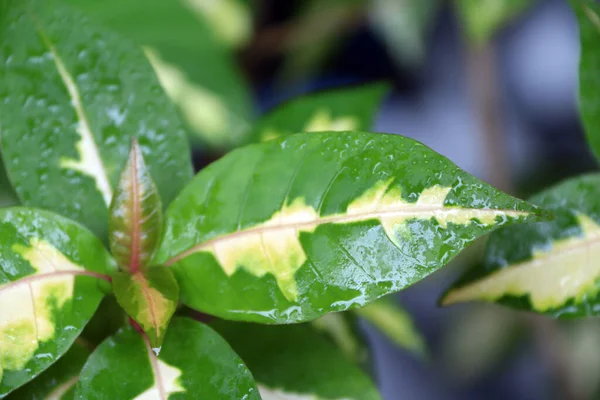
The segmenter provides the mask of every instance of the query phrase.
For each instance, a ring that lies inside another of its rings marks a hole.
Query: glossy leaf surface
[[[469,272],[442,299],[444,305],[473,300],[496,302],[513,307],[537,312],[559,317],[596,315],[600,313],[600,299],[598,292],[600,277],[600,265],[597,261],[600,256],[600,212],[598,206],[600,195],[600,174],[594,174],[568,180],[533,197],[531,201],[556,213],[556,220],[498,230],[491,236],[487,245],[484,265]]]
[[[477,45],[485,45],[488,41],[492,39],[493,35],[508,22],[530,7],[534,2],[534,0],[456,0],[456,6],[467,38]]]
[[[236,150],[203,170],[167,210],[165,234],[155,261],[172,267],[180,284],[181,300],[192,308],[228,319],[249,320],[270,323],[284,323],[310,320],[329,312],[359,307],[386,294],[403,289],[443,266],[474,239],[502,225],[539,220],[540,210],[500,192],[465,173],[448,160],[418,142],[400,136],[355,132],[299,134]]]
[[[113,274],[113,291],[119,303],[128,314],[132,318],[141,326],[148,337],[152,348],[160,348],[169,322],[176,309],[179,295],[179,290],[177,282],[171,270],[164,267],[155,267],[142,271],[138,271],[132,274],[120,272]]]
[[[75,388],[78,381],[80,372],[91,352],[88,348],[76,341],[73,346],[55,363],[34,380],[10,394],[7,398],[9,400],[73,400],[74,398]]]
[[[212,325],[231,345],[250,369],[257,383],[263,400],[336,400],[340,399],[365,400],[374,400],[381,398],[371,380],[355,364],[350,361],[331,343],[309,325],[269,326],[253,324],[237,324],[221,321],[217,321]]]
[[[82,226],[57,215],[44,211],[22,208],[0,209],[0,397],[37,376],[66,352],[94,313],[103,296],[103,291],[109,289],[107,274],[116,268],[114,262],[99,240]]]
[[[256,400],[260,399],[251,374],[241,360],[221,337],[207,326],[187,318],[176,318],[172,322],[167,333],[160,355],[156,357],[147,341],[131,327],[124,328],[101,344],[90,357],[81,374],[75,398],[80,400],[181,399],[241,399]]]
[[[578,20],[581,48],[579,70],[579,107],[589,146],[597,158],[600,159],[600,102],[600,79],[598,73],[600,69],[600,53],[597,46],[600,41],[600,6],[597,2],[585,0],[571,0],[572,7]]]
[[[108,208],[133,137],[137,137],[152,175],[166,205],[189,180],[192,172],[187,139],[175,108],[164,93],[142,51],[130,42],[95,26],[88,18],[54,0],[3,0],[1,4],[0,75],[0,122],[2,126],[2,148],[6,169],[23,204],[49,209],[83,223],[105,241],[107,232]]]
[[[253,131],[250,139],[256,142],[269,140],[300,132],[369,130],[373,124],[384,95],[389,91],[389,86],[385,84],[373,84],[360,87],[337,89],[315,94],[300,97],[292,100],[278,107],[260,119]]]
[[[160,238],[162,226],[162,207],[159,193],[145,164],[141,150],[138,144],[134,139],[128,160],[122,173],[109,210],[109,242],[111,251],[121,269],[130,272],[135,272],[146,267],[153,256]]]
[[[426,347],[422,336],[415,326],[411,315],[399,305],[395,299],[388,296],[376,301],[362,308],[354,309],[355,313],[361,316],[391,340],[395,344],[401,348],[422,356],[426,353]]]
[[[192,131],[196,140],[215,146],[231,146],[236,144],[249,132],[252,114],[251,97],[247,86],[231,55],[211,29],[215,20],[203,18],[203,7],[221,7],[232,0],[220,0],[215,2],[195,1],[131,0],[124,2],[117,0],[94,1],[82,0],[67,0],[72,4],[85,11],[88,15],[106,26],[148,48],[148,55],[162,84]],[[236,17],[225,8],[225,21],[217,22],[230,30]]]

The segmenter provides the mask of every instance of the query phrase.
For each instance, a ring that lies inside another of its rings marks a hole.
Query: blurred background
[[[204,17],[209,30],[190,38],[200,60],[186,80],[172,73],[167,80],[167,68],[148,48],[148,53],[166,89],[199,135],[193,138],[195,167],[200,169],[232,148],[251,120],[300,95],[334,88],[384,81],[392,85],[377,114],[373,131],[401,134],[418,140],[447,157],[468,172],[522,199],[560,180],[598,168],[587,147],[577,111],[579,39],[576,20],[567,1],[563,0],[277,0],[189,0],[189,5]],[[483,242],[478,242],[444,269],[395,296],[411,315],[427,346],[427,358],[420,358],[392,344],[385,336],[365,322],[360,324],[372,349],[375,374],[384,399],[600,399],[600,321],[593,319],[560,322],[487,304],[472,304],[438,309],[437,299],[459,274],[479,261]],[[156,47],[174,60],[177,46],[184,50],[188,43],[166,41],[173,29],[162,37],[147,37],[126,18],[127,26],[112,25]],[[193,98],[203,105],[187,114],[183,98]],[[2,190],[0,201],[5,205],[15,202],[10,190]],[[119,13],[135,10],[112,0]],[[102,16],[92,1],[84,5]],[[0,175],[0,186],[7,188],[6,178]],[[214,118],[225,114],[226,123]]]

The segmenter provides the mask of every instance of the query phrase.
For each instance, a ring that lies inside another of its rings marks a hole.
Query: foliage
[[[259,118],[252,116],[250,92],[233,61],[232,49],[248,41],[249,28],[231,31],[224,20],[250,21],[247,3],[224,0],[216,9],[155,0],[122,3],[69,0],[2,0],[0,12],[0,110],[2,157],[7,177],[0,173],[0,183],[10,184],[22,205],[0,209],[0,398],[121,399],[148,398],[248,398],[380,399],[364,358],[365,346],[356,328],[357,316],[373,324],[401,348],[423,356],[427,348],[406,311],[388,297],[442,268],[477,238],[492,233],[483,265],[462,278],[442,299],[443,305],[480,298],[555,316],[597,315],[599,268],[591,261],[597,255],[600,219],[597,202],[600,177],[596,174],[572,179],[525,202],[500,191],[461,170],[449,160],[420,143],[403,136],[369,132],[388,87],[382,83],[335,90],[294,99]],[[595,61],[592,46],[600,25],[595,2],[573,1],[582,27],[581,97],[582,113],[592,148],[597,151]],[[193,176],[188,137],[196,144],[235,149]],[[504,16],[496,15],[481,28],[470,28],[478,41],[487,41]],[[185,307],[218,318],[209,324],[183,317]],[[86,334],[84,330],[89,321],[100,332],[103,321],[108,333]],[[459,2],[465,16],[473,3]],[[382,34],[406,37],[385,27]]]

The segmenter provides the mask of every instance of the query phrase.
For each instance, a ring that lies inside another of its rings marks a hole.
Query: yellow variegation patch
[[[312,321],[312,325],[317,329],[328,333],[332,339],[346,357],[355,361],[362,361],[363,355],[361,351],[361,345],[349,322],[344,317],[342,313],[329,313],[320,318]]]
[[[112,198],[112,191],[106,171],[104,166],[89,123],[78,88],[56,49],[40,26],[37,26],[41,37],[51,53],[58,72],[71,98],[71,103],[78,119],[77,132],[79,135],[79,139],[76,145],[79,159],[73,159],[65,157],[60,159],[60,167],[62,168],[75,170],[92,178],[98,190],[101,194],[107,206],[109,205]]]
[[[249,11],[247,6],[236,0],[185,0],[183,3],[189,7],[195,12],[205,16],[220,40],[226,44],[231,46],[236,47],[244,43],[250,36],[252,28],[252,22]]]
[[[434,219],[445,229],[449,223],[464,225],[476,220],[485,225],[492,225],[499,216],[523,217],[529,213],[510,210],[469,209],[444,206],[444,200],[452,188],[435,186],[424,190],[417,201],[412,203],[403,200],[399,189],[391,186],[392,180],[378,183],[350,204],[345,213],[320,217],[315,209],[305,203],[304,198],[298,198],[278,211],[267,221],[257,226],[212,239],[183,253],[167,262],[170,265],[192,253],[203,251],[212,252],[229,277],[240,268],[260,278],[269,272],[274,276],[281,291],[288,300],[295,301],[298,296],[295,273],[306,262],[306,255],[299,239],[300,232],[312,232],[321,224],[343,224],[371,220],[379,220],[390,240],[399,246],[398,236],[405,236],[409,233],[403,231],[406,221],[416,219],[425,220]]]
[[[44,342],[53,338],[56,332],[53,317],[56,308],[61,308],[73,297],[74,283],[75,276],[61,273],[67,271],[83,271],[83,268],[75,264],[49,243],[43,240],[31,239],[29,248],[18,244],[13,246],[13,250],[26,260],[36,272],[17,281],[8,283],[0,286],[0,379],[3,370],[21,370],[31,358],[39,346],[39,342]],[[38,275],[46,275],[42,278],[36,279]]]
[[[320,109],[313,115],[305,127],[304,132],[334,131],[350,131],[358,129],[359,125],[359,121],[356,117],[350,116],[339,117],[335,119],[331,117],[331,111],[327,109]]]
[[[528,296],[532,307],[538,311],[545,311],[562,306],[568,301],[573,299],[577,302],[589,295],[597,292],[596,284],[600,276],[600,226],[588,216],[581,214],[577,216],[583,235],[556,241],[548,248],[535,250],[530,260],[501,269],[479,280],[473,282],[462,287],[451,290],[443,300],[441,304],[445,305],[474,300],[495,301],[504,296]]]
[[[152,350],[148,349],[151,360],[155,382],[153,386],[136,397],[134,400],[144,400],[167,399],[171,394],[185,392],[185,388],[181,385],[180,380],[182,373],[181,369],[171,366],[154,356]]]
[[[348,398],[328,399],[322,397],[310,394],[302,394],[287,392],[283,390],[279,389],[272,389],[260,384],[257,385],[262,400],[352,400]]]
[[[162,329],[166,327],[177,304],[172,300],[168,299],[158,290],[152,287],[142,273],[137,273],[131,276],[133,280],[140,288],[139,296],[144,296],[137,303],[139,307],[138,313],[135,317],[145,331],[155,330],[156,338],[160,338]]]

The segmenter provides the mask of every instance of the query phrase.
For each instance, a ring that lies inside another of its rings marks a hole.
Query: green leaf
[[[11,393],[6,400],[35,400],[39,399],[58,400],[74,400],[75,388],[79,378],[79,374],[87,359],[92,351],[79,342],[75,342],[73,346],[54,364],[35,379],[26,385]]]
[[[192,174],[188,143],[176,110],[162,90],[142,51],[130,42],[95,26],[89,19],[54,0],[3,0],[1,4],[0,61],[3,67],[0,71],[0,121],[2,125],[2,150],[7,172],[23,204],[49,209],[83,223],[105,241],[107,233],[108,207],[133,137],[137,137],[162,198],[167,205],[189,180]]]
[[[598,206],[600,195],[600,174],[594,174],[568,180],[533,197],[531,201],[554,212],[557,218],[553,221],[503,229],[493,234],[488,241],[483,265],[468,272],[441,300],[444,305],[473,300],[496,302],[513,307],[542,313],[557,317],[589,316],[598,314],[599,296],[600,265],[596,261],[600,256],[600,212]]]
[[[136,140],[133,140],[132,145],[127,163],[122,173],[109,210],[109,242],[111,251],[121,269],[132,273],[145,268],[153,256],[160,238],[162,226],[162,207],[159,193],[145,164],[141,150]]]
[[[75,398],[82,400],[112,400],[181,398],[208,399],[237,399],[260,400],[251,374],[241,360],[221,337],[207,326],[187,318],[174,318],[165,338],[164,345],[158,357],[154,354],[149,343],[131,327],[124,328],[101,344],[91,356],[82,371]]]
[[[412,67],[417,67],[423,64],[427,50],[427,37],[438,8],[442,3],[438,0],[410,0],[406,1],[388,0],[375,0],[371,2],[370,19],[371,28],[380,36],[393,59],[400,66],[408,65]]]
[[[508,22],[529,8],[534,2],[534,0],[455,0],[459,15],[467,38],[476,45],[484,45],[491,40],[494,34]]]
[[[600,135],[598,132],[600,128],[600,105],[598,101],[600,97],[600,80],[597,75],[600,70],[600,51],[598,51],[598,44],[600,40],[600,6],[597,2],[584,0],[570,0],[579,23],[579,27],[581,48],[579,70],[579,106],[582,120],[589,145],[596,158],[600,159]]]
[[[330,131],[367,130],[371,128],[384,95],[390,91],[389,85],[380,83],[351,88],[338,89],[300,97],[289,102],[277,108],[262,118],[257,124],[251,136],[252,141],[265,141],[299,132]]]
[[[369,359],[368,347],[361,332],[358,329],[358,317],[354,314],[350,312],[341,312],[337,313],[329,313],[311,322],[313,328],[321,332],[332,341],[347,358],[357,364],[366,366]]]
[[[355,312],[373,325],[390,339],[394,343],[401,348],[408,350],[419,356],[424,356],[426,353],[426,346],[422,336],[415,326],[410,314],[406,311],[393,299],[389,295],[376,301],[362,308],[354,309]]]
[[[16,205],[18,204],[18,200],[6,173],[2,159],[0,153],[0,207],[6,207]]]
[[[109,273],[116,268],[114,261],[97,238],[80,225],[57,215],[45,211],[22,208],[0,209],[0,397],[37,376],[65,353],[93,315],[101,300],[108,285]]]
[[[179,283],[182,302],[192,308],[228,319],[275,323],[307,321],[329,312],[360,307],[386,294],[401,290],[440,268],[476,238],[506,224],[539,220],[543,213],[535,207],[504,194],[464,172],[448,160],[414,140],[395,135],[354,132],[328,132],[294,135],[235,150],[200,172],[167,210],[165,231],[155,262],[172,267]]]
[[[169,322],[177,307],[179,292],[178,284],[171,270],[164,267],[154,267],[144,271],[140,270],[132,274],[120,272],[113,274],[113,290],[118,302],[128,314],[132,318],[139,324],[147,335],[153,348],[160,348]]]
[[[67,0],[72,4],[85,11],[93,18],[147,48],[147,53],[163,86],[192,130],[196,141],[219,147],[234,146],[246,136],[250,128],[253,111],[249,90],[232,57],[211,31],[210,24],[194,12],[194,3],[203,8],[202,3],[218,5],[222,0],[214,2],[198,1],[129,0],[125,2],[118,0],[92,1],[83,0]],[[227,20],[230,29],[233,21]]]
[[[336,399],[369,400],[382,399],[368,376],[350,361],[331,343],[308,324],[284,326],[268,326],[252,324],[244,324],[216,321],[212,325],[231,345],[249,367],[256,380],[263,400],[287,399],[292,400],[332,400]]]

